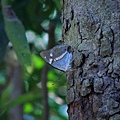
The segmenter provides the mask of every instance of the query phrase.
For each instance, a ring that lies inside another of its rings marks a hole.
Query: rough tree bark
[[[74,58],[75,58],[73,66],[77,69],[72,72],[67,73],[67,96],[68,110],[69,120],[120,120],[120,0],[67,0],[63,0],[62,4],[63,6],[62,16],[63,28],[63,39],[66,44],[71,45],[74,49]]]

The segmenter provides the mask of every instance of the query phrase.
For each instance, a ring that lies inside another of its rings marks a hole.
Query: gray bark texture
[[[74,70],[69,72],[67,75],[67,98],[68,110],[69,120],[120,120],[120,0],[63,0],[61,4],[62,4],[62,13],[63,33],[63,37],[64,43],[72,46],[74,50],[74,65],[73,63]]]

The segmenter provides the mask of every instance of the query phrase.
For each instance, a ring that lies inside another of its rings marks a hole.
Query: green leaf
[[[10,102],[6,101],[7,102],[3,102],[3,99],[1,103],[0,111],[2,111],[1,114],[2,114],[6,111],[17,105],[23,104],[23,103],[35,100],[36,99],[40,98],[40,94],[38,93],[30,92],[32,93],[28,93],[20,96],[14,100]],[[7,98],[7,100],[8,100],[8,99]]]
[[[43,67],[45,64],[45,63],[40,57],[36,55],[32,55],[32,61],[35,67],[35,68],[39,69]]]
[[[30,66],[31,64],[31,59],[29,47],[27,41],[25,34],[25,30],[24,27],[21,22],[17,17],[12,9],[10,5],[4,5],[6,6],[2,6],[3,13],[4,17],[5,25],[6,32],[8,37],[11,42],[16,53],[20,64],[24,67],[26,66]],[[3,0],[2,3],[4,3],[3,1],[5,0]]]
[[[31,113],[29,112],[33,111],[33,107],[31,103],[26,103],[24,106],[24,112],[27,113]]]
[[[58,9],[60,12],[61,10],[60,0],[53,0],[53,1]]]

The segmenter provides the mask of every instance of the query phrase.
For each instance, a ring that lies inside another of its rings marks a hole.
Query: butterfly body
[[[41,52],[40,54],[44,60],[52,66],[62,71],[66,72],[70,70],[72,66],[71,64],[73,59],[73,52],[71,48],[71,46],[65,45],[59,45],[52,48],[52,49]]]

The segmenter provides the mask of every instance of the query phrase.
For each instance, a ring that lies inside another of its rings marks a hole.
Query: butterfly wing
[[[52,66],[60,70],[65,72],[70,70],[71,68],[72,57],[72,53],[66,53],[68,54],[64,55],[65,56],[60,59],[55,61],[53,61]]]
[[[43,59],[48,63],[51,64],[53,60],[50,56],[50,52],[46,50],[46,51],[41,52],[40,54]]]
[[[40,53],[41,57],[48,63],[54,67],[60,70],[65,72],[70,70],[71,68],[72,56],[72,52],[70,52],[66,49],[70,46],[66,45],[60,45],[56,46],[49,50],[44,51]]]

